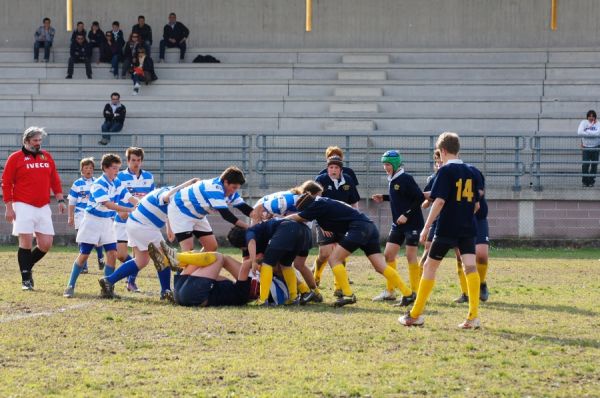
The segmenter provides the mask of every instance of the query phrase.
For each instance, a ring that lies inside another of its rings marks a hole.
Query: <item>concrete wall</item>
[[[304,32],[304,0],[298,0],[92,0],[74,0],[74,20],[82,20],[89,26],[92,20],[98,20],[103,28],[109,27],[112,20],[119,20],[127,33],[139,14],[144,14],[158,37],[169,11],[174,11],[192,31],[190,45],[194,47],[217,48],[470,48],[596,47],[600,41],[600,22],[597,0],[571,0],[559,2],[558,31],[552,32],[549,27],[551,0],[314,0],[313,33]],[[65,0],[0,0],[0,47],[30,47],[33,33],[45,15],[52,18],[57,29],[57,45],[63,47],[68,42],[65,27]]]

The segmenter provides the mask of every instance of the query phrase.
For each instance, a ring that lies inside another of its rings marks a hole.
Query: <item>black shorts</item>
[[[237,306],[246,304],[249,300],[250,286],[250,280],[234,282],[227,280],[222,280],[218,281],[213,279],[188,275],[176,275],[174,278],[174,294],[177,304],[184,306]]]
[[[193,230],[195,231],[190,231],[178,233],[175,234],[178,243],[180,243],[185,240],[191,238],[193,235],[197,240],[201,237],[206,236],[213,235],[213,231],[197,231]]]
[[[311,238],[310,231],[305,224],[292,221],[284,221],[278,226],[269,243],[263,257],[263,263],[273,266],[280,264],[284,266],[291,266],[296,256],[300,255],[307,256]]]
[[[419,246],[419,230],[401,231],[399,228],[392,226],[388,236],[387,242],[390,243],[396,244],[400,246],[406,241],[406,246]]]
[[[332,237],[326,237],[323,233],[322,229],[317,225],[317,244],[318,246],[322,246],[331,244],[338,243],[343,239],[344,235],[343,233],[332,233]]]
[[[461,254],[461,255],[468,254],[475,254],[475,237],[448,238],[444,237],[434,236],[433,241],[429,250],[428,257],[440,261],[442,260],[450,249],[458,248]]]
[[[476,245],[482,244],[486,244],[489,245],[489,227],[487,219],[477,219],[476,221],[477,231],[476,242],[475,240]]]
[[[428,235],[426,241],[428,242],[432,242],[434,236],[437,223],[437,220],[435,220],[430,228],[428,232]]]
[[[343,238],[338,244],[351,253],[358,249],[362,249],[367,257],[377,253],[381,253],[381,249],[379,239],[379,233],[376,227],[372,222],[358,221],[350,222],[349,228]]]

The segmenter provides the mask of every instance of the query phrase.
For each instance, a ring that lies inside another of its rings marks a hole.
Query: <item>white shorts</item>
[[[102,246],[107,244],[116,243],[116,237],[114,229],[114,223],[112,218],[103,218],[92,215],[86,212],[79,228],[76,239],[76,243],[86,243],[98,246]]]
[[[74,226],[75,230],[78,230],[80,228],[81,224],[82,221],[85,214],[85,212],[81,211],[80,212],[76,212],[74,216]]]
[[[132,220],[128,219],[129,220],[125,223],[127,232],[129,238],[128,245],[130,247],[135,247],[139,250],[143,251],[147,251],[149,243],[153,243],[156,247],[160,247],[160,242],[164,240],[162,233],[156,226],[148,226]]]
[[[54,230],[52,220],[52,212],[50,206],[46,205],[40,208],[21,202],[13,202],[13,208],[15,212],[15,219],[13,223],[12,235],[17,236],[20,234],[30,234],[39,233],[47,235],[54,235]]]
[[[212,232],[212,228],[207,218],[198,219],[190,217],[182,213],[176,205],[174,200],[169,202],[168,209],[168,218],[172,230],[174,234],[193,231],[208,232]]]
[[[124,223],[116,222],[115,220],[114,224],[114,228],[117,241],[118,242],[128,242],[129,240],[128,235],[128,231],[126,227],[126,222]]]

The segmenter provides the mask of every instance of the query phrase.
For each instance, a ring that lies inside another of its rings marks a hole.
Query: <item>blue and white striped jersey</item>
[[[131,195],[124,187],[117,177],[113,181],[109,181],[104,174],[95,180],[91,188],[90,195],[86,212],[95,216],[103,218],[110,218],[115,216],[116,212],[107,208],[102,203],[109,201],[116,203],[120,201],[127,202]]]
[[[175,194],[174,199],[175,204],[182,213],[192,218],[202,219],[208,214],[215,213],[220,209],[227,209],[230,204],[235,207],[245,203],[237,191],[226,197],[223,183],[218,176],[217,178],[199,181],[181,190]]]
[[[139,200],[151,191],[155,189],[153,174],[141,169],[139,175],[134,174],[128,169],[125,170],[120,171],[117,177],[130,194]],[[127,207],[134,207],[125,200],[120,200],[120,205]],[[115,218],[115,222],[124,223],[127,221],[122,219],[117,215]]]
[[[87,206],[88,201],[90,194],[90,190],[94,180],[93,178],[87,179],[81,177],[74,181],[68,195],[68,203],[75,206],[74,210],[76,215],[83,214]]]
[[[282,191],[266,195],[258,200],[255,206],[262,205],[265,211],[270,214],[284,216],[290,213],[294,213],[298,212],[295,206],[296,201],[300,196],[299,194],[295,194],[289,191]]]
[[[137,207],[129,216],[130,219],[144,225],[150,226],[154,226],[161,229],[165,224],[167,219],[167,213],[168,203],[163,202],[165,197],[173,187],[169,186],[153,190],[142,198]]]

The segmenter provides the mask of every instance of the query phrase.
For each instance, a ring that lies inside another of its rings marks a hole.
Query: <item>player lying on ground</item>
[[[374,268],[388,280],[394,288],[399,288],[403,295],[403,305],[409,305],[414,299],[414,295],[411,289],[404,283],[396,270],[386,264],[380,248],[379,239],[379,233],[375,225],[367,216],[345,203],[327,198],[313,196],[309,194],[303,194],[296,206],[301,212],[285,217],[298,222],[303,222],[316,220],[324,230],[344,235],[330,256],[328,261],[343,293],[342,297],[338,297],[334,305],[339,306],[356,303],[356,297],[352,291],[346,270],[342,263],[349,255],[357,249],[362,249]]]
[[[128,245],[133,248],[134,257],[121,265],[114,273],[99,280],[101,291],[101,296],[105,298],[114,298],[114,286],[118,281],[137,273],[147,265],[150,259],[148,252],[148,245],[153,242],[157,247],[163,239],[161,229],[166,225],[168,235],[170,239],[174,238],[167,219],[167,207],[173,196],[182,189],[198,181],[195,177],[176,187],[165,187],[153,190],[142,198],[137,207],[128,217],[126,223],[126,232],[129,239]],[[158,276],[161,287],[160,299],[173,300],[170,284],[171,275],[170,268],[158,271]]]

